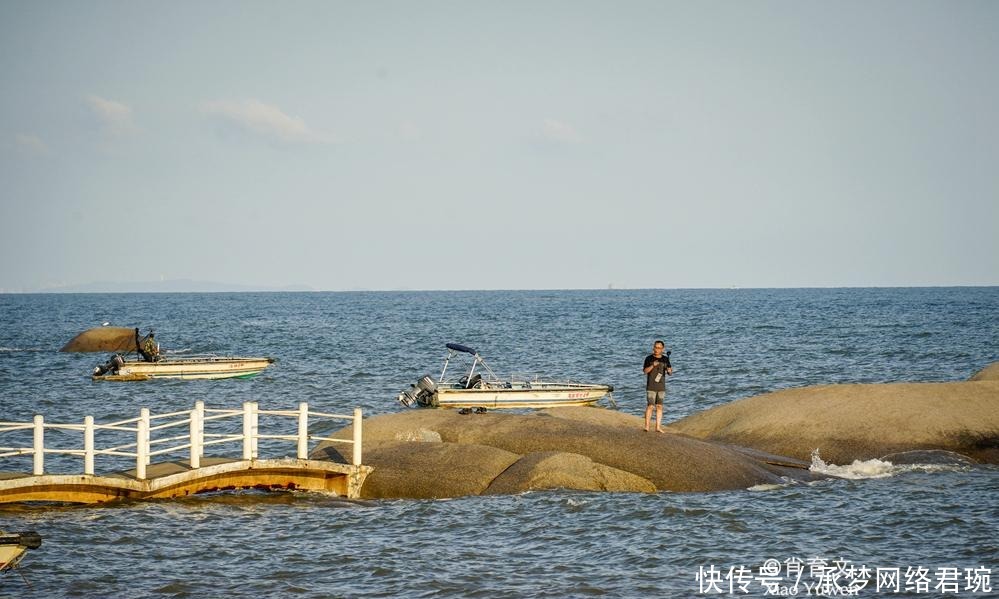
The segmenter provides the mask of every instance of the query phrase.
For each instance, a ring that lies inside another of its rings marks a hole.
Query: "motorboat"
[[[275,361],[271,358],[226,357],[214,356],[193,356],[175,359],[166,359],[154,362],[147,362],[143,360],[128,360],[116,353],[108,362],[95,368],[91,376],[92,380],[115,381],[137,381],[162,378],[177,379],[204,379],[249,378],[258,374]]]
[[[41,537],[35,531],[30,531],[15,533],[9,533],[0,531],[0,573],[17,567],[28,549],[35,549],[41,546]]]
[[[407,407],[445,408],[482,411],[490,409],[523,408],[542,408],[591,405],[606,396],[613,402],[611,385],[535,379],[531,380],[505,380],[498,378],[475,349],[456,343],[447,343],[446,347],[448,352],[440,376],[436,381],[429,375],[423,377],[398,395],[397,400]],[[461,354],[472,355],[472,363],[468,373],[457,380],[447,380],[447,372],[450,361]]]
[[[161,352],[152,332],[141,338],[138,328],[104,326],[90,329],[79,334],[59,350],[65,352],[112,352],[110,358],[103,364],[96,366],[90,377],[96,381],[137,381],[153,379],[212,379],[249,378],[258,374],[275,361],[271,357],[229,357],[209,355],[194,355],[175,357]]]

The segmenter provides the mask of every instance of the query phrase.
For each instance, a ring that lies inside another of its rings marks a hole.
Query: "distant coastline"
[[[81,284],[38,288],[0,288],[0,295],[56,294],[153,293],[217,293],[318,292],[341,293],[368,292],[382,293],[397,292],[518,292],[522,291],[541,292],[575,292],[604,291],[609,293],[640,291],[708,291],[747,292],[773,290],[831,290],[870,289],[936,289],[959,288],[994,288],[999,286],[995,284],[951,284],[929,285],[924,284],[902,285],[841,285],[819,286],[809,285],[785,287],[762,286],[758,287],[636,287],[522,288],[517,289],[497,288],[490,289],[454,288],[373,288],[359,287],[339,289],[319,289],[301,284],[281,286],[251,285],[182,279],[161,281],[129,282],[98,281]]]
[[[245,285],[184,279],[137,282],[123,282],[99,281],[82,284],[51,287],[31,290],[8,290],[0,289],[0,293],[49,294],[80,293],[199,293],[222,292],[308,292],[316,290],[305,285],[273,286]]]

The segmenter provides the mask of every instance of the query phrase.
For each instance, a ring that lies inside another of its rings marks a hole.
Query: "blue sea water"
[[[393,397],[420,375],[439,372],[447,341],[474,346],[498,373],[535,374],[614,384],[618,409],[639,416],[645,408],[641,362],[656,338],[665,339],[674,364],[665,417],[672,420],[737,399],[783,388],[826,383],[964,380],[999,357],[999,288],[703,290],[0,295],[0,421],[26,421],[40,413],[50,422],[79,422],[88,413],[100,421],[135,417],[143,405],[159,412],[190,409],[196,399],[212,407],[235,407],[250,399],[267,409],[286,409],[306,400],[314,410],[344,414],[360,406],[366,416],[402,410]],[[0,506],[0,529],[41,532],[44,546],[29,553],[22,570],[32,585],[9,573],[0,578],[0,597],[640,597],[700,597],[710,574],[744,566],[756,573],[766,560],[843,560],[858,567],[901,568],[903,592],[906,568],[927,568],[927,588],[910,579],[912,596],[942,596],[948,568],[960,568],[959,596],[989,596],[965,587],[965,568],[993,571],[999,564],[999,468],[988,466],[891,467],[880,463],[879,477],[719,493],[601,494],[560,491],[434,501],[353,501],[309,493],[244,493],[98,507]],[[182,354],[268,355],[279,361],[251,380],[93,383],[87,375],[106,356],[57,353],[58,348],[81,330],[104,323],[155,329],[164,349]],[[0,470],[30,470],[30,462],[3,459]],[[755,581],[735,596],[762,596],[765,588]],[[77,469],[76,461],[51,459],[52,468]],[[875,595],[873,579],[862,595]],[[717,586],[728,591],[731,575]]]

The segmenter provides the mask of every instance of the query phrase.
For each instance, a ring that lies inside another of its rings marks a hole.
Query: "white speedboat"
[[[24,555],[28,549],[35,549],[41,546],[41,537],[36,532],[31,531],[16,533],[7,533],[0,530],[0,573],[18,566]]]
[[[275,361],[271,358],[200,356],[185,357],[178,359],[167,359],[151,362],[125,359],[116,353],[108,362],[95,368],[92,376],[92,380],[117,381],[136,381],[163,378],[176,379],[208,379],[249,378],[258,374]]]
[[[210,379],[249,378],[259,373],[275,361],[268,357],[242,357],[196,356],[173,357],[161,353],[158,344],[154,343],[152,332],[142,339],[137,328],[104,326],[87,330],[72,339],[59,351],[68,352],[114,352],[105,363],[94,368],[92,375],[92,380],[117,381],[137,381],[162,378],[175,379]],[[137,357],[125,357],[133,353]]]
[[[475,350],[461,344],[450,343],[446,345],[448,351],[440,377],[437,381],[426,375],[398,395],[397,400],[407,407],[453,408],[482,410],[512,408],[543,408],[592,405],[613,391],[612,385],[538,380],[502,380],[497,377]],[[468,374],[455,381],[446,379],[449,361],[460,353],[470,354],[473,358]],[[475,372],[478,365],[486,373],[485,377]]]

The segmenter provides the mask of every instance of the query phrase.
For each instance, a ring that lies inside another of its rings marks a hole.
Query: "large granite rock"
[[[746,488],[760,484],[781,482],[778,475],[765,461],[724,446],[677,434],[642,431],[642,419],[598,408],[566,408],[531,414],[489,413],[463,415],[451,410],[411,410],[369,418],[364,421],[364,463],[375,467],[361,491],[364,498],[408,497],[451,497],[483,493],[518,492],[533,489],[559,488],[645,492],[661,490],[678,491],[714,491]],[[313,456],[343,461],[350,453],[349,446],[326,442],[313,451]],[[353,434],[349,426],[333,436],[348,439]],[[799,470],[802,477],[810,478],[806,469]]]
[[[892,453],[921,450],[946,450],[969,456],[981,462],[999,463],[999,381],[988,378],[999,373],[994,363],[969,382],[929,383],[854,384],[821,386],[784,390],[744,399],[694,414],[672,424],[673,429],[702,439],[733,444],[806,460],[816,448],[825,461],[841,464],[881,457]]]
[[[373,467],[362,488],[362,497],[372,499],[408,498],[413,499],[431,499],[482,494],[502,473],[519,460],[520,456],[500,449],[479,445],[463,445],[435,442],[381,441],[365,444],[364,463]]]
[[[556,489],[570,489],[588,491],[644,492],[656,492],[656,487],[652,482],[642,477],[595,462],[589,458],[578,454],[557,452],[539,452],[523,456],[492,482],[486,490],[484,494],[513,494],[533,490]]]
[[[995,362],[987,366],[971,377],[970,381],[999,381],[999,362]]]

